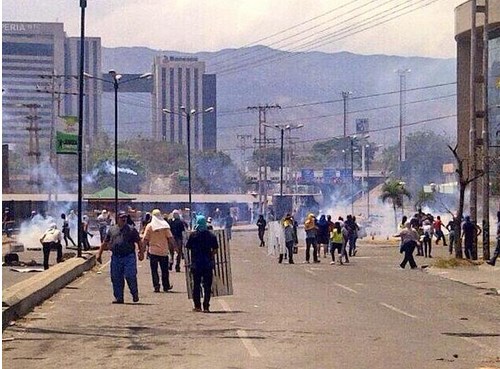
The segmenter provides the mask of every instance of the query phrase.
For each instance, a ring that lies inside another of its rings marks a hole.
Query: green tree
[[[221,152],[200,152],[196,154],[194,161],[193,181],[195,192],[222,194],[220,193],[236,193],[241,192],[246,186],[244,177],[240,172],[229,156]]]
[[[404,196],[411,200],[411,195],[403,183],[397,180],[387,180],[383,185],[381,191],[380,199],[385,203],[389,200],[391,202],[394,212],[395,229],[397,230],[397,223],[398,225],[397,216],[397,209],[403,207]]]
[[[279,170],[281,163],[281,151],[280,147],[276,147],[268,147],[264,149],[255,149],[252,155],[252,159],[258,166],[261,152],[263,156],[263,162],[264,166],[269,166],[273,170]]]

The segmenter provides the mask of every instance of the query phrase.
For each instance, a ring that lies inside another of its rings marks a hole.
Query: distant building
[[[30,137],[27,129],[30,119],[35,119],[40,129],[38,133],[39,147],[41,154],[49,152],[50,137],[54,134],[58,116],[71,115],[78,116],[78,82],[79,38],[71,37],[66,39],[63,23],[19,22],[2,22],[2,46],[3,102],[2,142],[8,144],[10,148],[21,152],[27,150]],[[84,144],[91,144],[100,129],[102,82],[88,78],[85,82],[84,117]],[[101,38],[86,38],[84,69],[87,73],[97,76],[101,75]]]
[[[83,108],[84,126],[83,133],[84,141],[84,145],[92,145],[101,130],[102,114],[102,98],[103,84],[100,80],[93,78],[86,78],[84,82],[84,91],[85,95]],[[65,73],[69,77],[65,79],[65,91],[70,92],[78,92],[79,88],[78,79],[69,76],[79,76],[80,37],[68,37],[65,43]],[[86,37],[84,46],[85,50],[84,71],[89,74],[96,77],[101,77],[102,68],[101,45],[101,38],[97,37]],[[78,116],[79,112],[78,99],[78,94],[68,94],[64,100],[64,109],[65,115],[69,115]]]
[[[471,2],[467,1],[455,9],[455,37],[457,44],[457,136],[458,152],[466,166],[469,160],[469,140],[470,118],[469,110],[470,106],[469,92],[470,58]],[[489,0],[489,62],[488,75],[489,91],[488,112],[490,128],[490,157],[500,157],[500,0]],[[477,17],[477,39],[478,43],[477,54],[477,72],[481,70],[483,46],[482,35],[483,18],[480,13]],[[498,186],[500,175],[494,168],[491,174],[491,183]],[[476,119],[476,126],[477,136],[481,138],[482,126],[482,119]],[[480,106],[481,96],[481,84],[478,84],[478,106]],[[478,155],[478,169],[481,169],[481,155]]]
[[[183,106],[188,113],[193,109],[200,113],[191,117],[191,139],[192,147],[196,150],[216,150],[216,80],[215,75],[205,75],[205,63],[194,58],[158,56],[154,58],[153,66],[154,82],[152,98],[152,135],[154,139],[180,143],[187,143],[186,126],[186,119],[183,115],[164,114],[162,110],[167,109],[173,112],[180,113]],[[204,113],[205,108],[214,107],[214,112]]]

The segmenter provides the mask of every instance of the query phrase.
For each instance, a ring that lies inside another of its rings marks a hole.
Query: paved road
[[[108,265],[90,272],[70,285],[15,325],[4,331],[4,338],[13,340],[3,342],[3,366],[11,368],[224,368],[500,368],[500,299],[482,290],[430,275],[420,270],[402,270],[397,266],[399,255],[394,247],[364,247],[348,266],[330,265],[325,258],[320,264],[280,265],[258,247],[255,233],[235,233],[232,245],[234,296],[213,299],[212,314],[194,313],[185,292],[184,273],[173,273],[174,293],[153,294],[147,262],[141,263],[139,269],[141,300],[138,304],[113,305]],[[299,263],[303,260],[302,250],[296,259]]]

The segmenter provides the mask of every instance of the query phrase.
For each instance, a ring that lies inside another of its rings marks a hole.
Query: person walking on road
[[[497,239],[497,243],[496,248],[493,255],[490,260],[487,261],[488,264],[494,266],[495,266],[496,262],[496,260],[500,254],[500,211],[498,211],[497,214],[497,236],[496,234]]]
[[[57,260],[56,258],[57,263],[62,262],[62,253],[61,236],[61,232],[57,228],[56,223],[51,223],[48,229],[40,239],[42,245],[43,255],[43,260],[44,270],[49,269],[49,258],[51,250],[56,249],[57,253]]]
[[[76,245],[72,238],[71,237],[70,232],[70,228],[68,220],[67,221],[66,216],[63,212],[61,215],[62,222],[63,220],[62,227],[62,233],[64,237],[65,245],[67,248],[68,246],[68,239],[70,240],[74,247],[76,247]]]
[[[434,229],[429,220],[425,220],[422,227],[423,233],[424,256],[425,257],[433,258],[432,257],[431,253],[432,251],[432,238]],[[436,243],[437,245],[437,240]]]
[[[111,259],[111,279],[113,287],[113,292],[115,299],[112,303],[120,304],[124,304],[124,288],[126,280],[134,302],[139,302],[139,295],[137,279],[137,261],[135,251],[137,245],[138,251],[138,257],[141,262],[144,258],[144,249],[138,231],[133,227],[127,224],[127,214],[124,210],[118,212],[117,224],[111,227],[97,254],[97,262],[102,263],[102,254],[104,250],[111,250],[112,254]]]
[[[313,252],[313,260],[315,263],[319,263],[317,248],[317,230],[316,219],[312,213],[309,213],[305,221],[304,226],[305,231],[306,235],[306,258],[305,263],[310,263],[310,250],[312,246]]]
[[[202,311],[201,296],[201,287],[203,284],[203,293],[204,297],[203,304],[203,312],[209,313],[212,279],[213,281],[214,256],[219,246],[215,235],[207,229],[207,224],[204,216],[200,215],[196,217],[196,225],[194,231],[190,235],[187,242],[186,247],[191,253],[191,263],[190,268],[193,278],[193,291],[192,291],[194,307],[194,311],[198,312]]]
[[[234,221],[230,211],[229,211],[225,219],[225,223],[224,228],[225,228],[226,236],[228,240],[231,240],[232,236],[232,228]]]
[[[481,233],[481,230],[478,225],[471,222],[470,216],[466,216],[465,221],[462,226],[462,231],[464,239],[464,249],[465,255],[467,259],[472,259],[473,255],[473,247],[474,239],[478,237]]]
[[[283,221],[284,235],[286,251],[288,255],[289,264],[294,264],[293,257],[293,250],[295,241],[294,232],[294,228],[293,223],[294,221],[290,214],[287,214]],[[279,254],[279,263],[282,263],[283,259],[283,254]]]
[[[183,234],[187,228],[186,224],[181,218],[180,211],[176,209],[172,211],[172,217],[169,222],[174,241],[172,244],[169,244],[169,254],[170,252],[169,270],[171,271],[173,267],[174,261],[174,256],[176,252],[175,263],[175,271],[180,273],[180,263],[183,256],[183,250],[182,252],[183,242]]]
[[[256,224],[258,228],[258,235],[260,242],[260,243],[259,247],[265,247],[265,243],[264,239],[265,231],[267,223],[262,214],[260,214]]]
[[[330,238],[331,242],[330,251],[332,260],[330,263],[331,265],[335,264],[335,251],[337,251],[339,258],[339,262],[342,266],[343,263],[342,260],[343,238],[341,226],[339,222],[335,222],[334,227],[330,234]]]
[[[449,239],[448,240],[448,245],[449,249],[448,250],[450,255],[453,254],[454,247],[457,242],[456,236],[457,234],[457,230],[459,230],[460,225],[456,217],[454,215],[453,217],[448,223],[445,228],[449,231],[448,235]]]
[[[147,249],[147,253],[149,258],[153,287],[156,293],[160,292],[160,282],[158,270],[159,265],[161,272],[161,280],[164,292],[167,292],[174,287],[170,284],[169,277],[169,263],[168,259],[169,251],[169,245],[173,245],[174,241],[170,226],[163,218],[160,209],[154,209],[151,213],[151,220],[145,227],[142,240],[144,245]]]
[[[325,214],[321,215],[319,220],[317,223],[317,241],[318,257],[320,257],[321,253],[322,245],[323,247],[323,254],[324,258],[326,258],[328,253],[329,233],[329,224],[327,220]]]
[[[107,232],[111,224],[111,219],[110,215],[107,211],[106,209],[103,209],[101,213],[97,218],[98,227],[100,236],[100,243],[104,242]]]
[[[417,246],[417,243],[419,239],[419,235],[417,231],[413,229],[410,223],[406,223],[406,229],[401,230],[399,234],[396,235],[396,237],[401,237],[401,241],[400,253],[404,253],[404,258],[400,265],[401,269],[405,269],[407,263],[409,262],[411,269],[417,268],[417,265],[414,259],[413,254],[414,251]]]
[[[442,222],[440,216],[437,216],[436,219],[433,224],[434,232],[436,236],[436,245],[438,245],[440,240],[442,239],[443,241],[443,246],[445,246],[446,248],[447,244],[446,239],[442,230],[443,223]]]

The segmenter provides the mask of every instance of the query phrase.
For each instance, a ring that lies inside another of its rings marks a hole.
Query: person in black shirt
[[[102,263],[102,254],[105,249],[112,251],[111,264],[111,279],[113,287],[113,292],[115,299],[113,303],[124,304],[124,286],[126,280],[134,302],[138,302],[139,298],[137,278],[137,264],[135,252],[136,244],[139,250],[138,257],[141,262],[144,258],[144,248],[139,235],[138,231],[127,223],[127,213],[123,211],[119,211],[116,225],[112,226],[109,230],[97,254],[97,262]]]
[[[465,255],[467,259],[472,259],[473,247],[474,239],[481,234],[481,229],[475,224],[471,221],[470,216],[466,216],[465,221],[462,226],[465,248]]]
[[[176,272],[180,272],[180,263],[182,256],[183,237],[183,233],[187,228],[185,222],[181,219],[179,210],[173,210],[172,214],[173,218],[168,221],[170,225],[172,234],[174,239],[173,246],[169,246],[169,251],[170,255],[169,262],[169,270],[172,270],[173,265],[174,261],[174,253],[177,252],[177,255],[175,259],[175,268]]]
[[[196,219],[196,223],[195,230],[190,235],[187,242],[186,247],[190,251],[191,257],[191,263],[190,267],[193,278],[193,291],[192,291],[194,306],[194,311],[201,311],[201,286],[203,283],[203,293],[204,297],[203,306],[203,312],[209,313],[211,291],[211,287],[213,278],[214,256],[218,247],[217,237],[207,229],[207,223],[204,216],[200,215]]]
[[[256,224],[258,228],[258,235],[260,242],[259,248],[260,247],[265,247],[265,243],[264,238],[265,230],[267,223],[262,214],[260,214]]]
[[[496,236],[497,242],[496,248],[493,255],[490,260],[487,261],[488,264],[493,266],[496,264],[496,260],[500,254],[500,211],[498,211],[497,214],[497,232]]]

